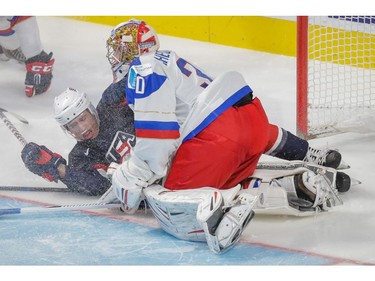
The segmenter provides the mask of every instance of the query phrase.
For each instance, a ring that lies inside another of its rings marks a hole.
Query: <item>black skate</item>
[[[342,159],[341,153],[336,150],[324,150],[316,149],[309,147],[306,155],[303,161],[314,163],[319,165],[336,169],[347,169],[351,167],[345,163]]]

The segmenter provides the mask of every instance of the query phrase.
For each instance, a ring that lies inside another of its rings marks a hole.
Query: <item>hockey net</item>
[[[375,25],[375,16],[311,16],[297,17],[297,133],[304,138],[311,138],[344,131],[363,131],[375,129]]]

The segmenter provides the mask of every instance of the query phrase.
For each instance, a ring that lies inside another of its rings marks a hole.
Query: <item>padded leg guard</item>
[[[171,191],[159,185],[153,185],[144,189],[144,193],[151,210],[158,221],[162,229],[168,233],[180,239],[192,241],[206,241],[202,225],[197,219],[198,208],[199,208],[206,221],[219,209],[220,211],[223,204],[223,197],[219,190],[212,188],[203,188],[188,190]]]
[[[220,190],[209,187],[189,190],[171,191],[159,185],[153,185],[144,189],[144,194],[153,213],[159,222],[162,229],[168,233],[180,239],[194,241],[206,241],[209,247],[213,252],[218,253],[224,252],[234,246],[239,239],[241,234],[250,221],[253,216],[252,207],[257,198],[246,192],[242,192],[238,195],[240,189],[240,185],[228,190]]]
[[[249,183],[248,192],[259,197],[259,199],[254,207],[256,213],[304,216],[313,215],[323,211],[327,211],[336,206],[343,205],[342,201],[338,195],[338,191],[336,187],[336,177],[337,171],[334,169],[299,161],[292,161],[284,163],[263,163],[259,164],[257,169],[252,176]],[[311,191],[311,196],[301,196],[301,191],[307,195]]]

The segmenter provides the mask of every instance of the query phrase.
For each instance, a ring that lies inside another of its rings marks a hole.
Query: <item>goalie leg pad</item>
[[[198,189],[171,191],[159,185],[153,185],[144,189],[144,193],[151,209],[163,230],[180,239],[194,241],[206,241],[210,249],[216,253],[222,253],[232,248],[239,239],[242,232],[248,224],[253,216],[252,207],[256,198],[247,192],[241,193],[237,196],[240,187],[239,185],[231,189],[223,191],[208,187]]]
[[[313,203],[312,207],[322,209],[320,210],[326,211],[337,205],[337,201],[340,201],[342,205],[342,203],[338,196],[338,192],[322,174],[316,174],[312,171],[308,171],[302,174],[302,183],[304,187],[300,190],[308,196]]]
[[[289,215],[302,216],[313,215],[321,211],[326,211],[335,206],[342,205],[342,202],[338,195],[336,179],[337,171],[334,169],[300,161],[293,161],[286,163],[260,163],[249,182],[248,192],[259,197],[253,211],[257,213]]]
[[[204,188],[185,190],[172,191],[156,184],[154,184],[144,189],[144,193],[151,210],[158,221],[162,229],[173,236],[183,240],[196,241],[206,241],[204,231],[201,224],[197,219],[197,214],[198,206],[202,204],[201,208],[204,212],[203,216],[208,220],[209,218],[218,208],[223,202],[221,194],[217,189],[209,188]]]

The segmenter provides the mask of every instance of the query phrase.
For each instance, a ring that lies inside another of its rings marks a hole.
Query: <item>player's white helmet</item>
[[[99,124],[99,118],[96,109],[88,98],[86,93],[78,91],[72,88],[68,88],[54,99],[54,115],[55,119],[61,126],[64,130],[68,131],[66,125],[80,115],[84,110],[88,109],[92,115],[96,117],[96,119]]]
[[[112,68],[115,77],[117,75],[124,77],[127,73],[131,62],[138,56],[145,53],[157,51],[160,45],[158,37],[154,29],[143,21],[134,19],[119,24],[111,31],[111,35],[107,40],[107,57]],[[121,80],[114,77],[115,82]]]

